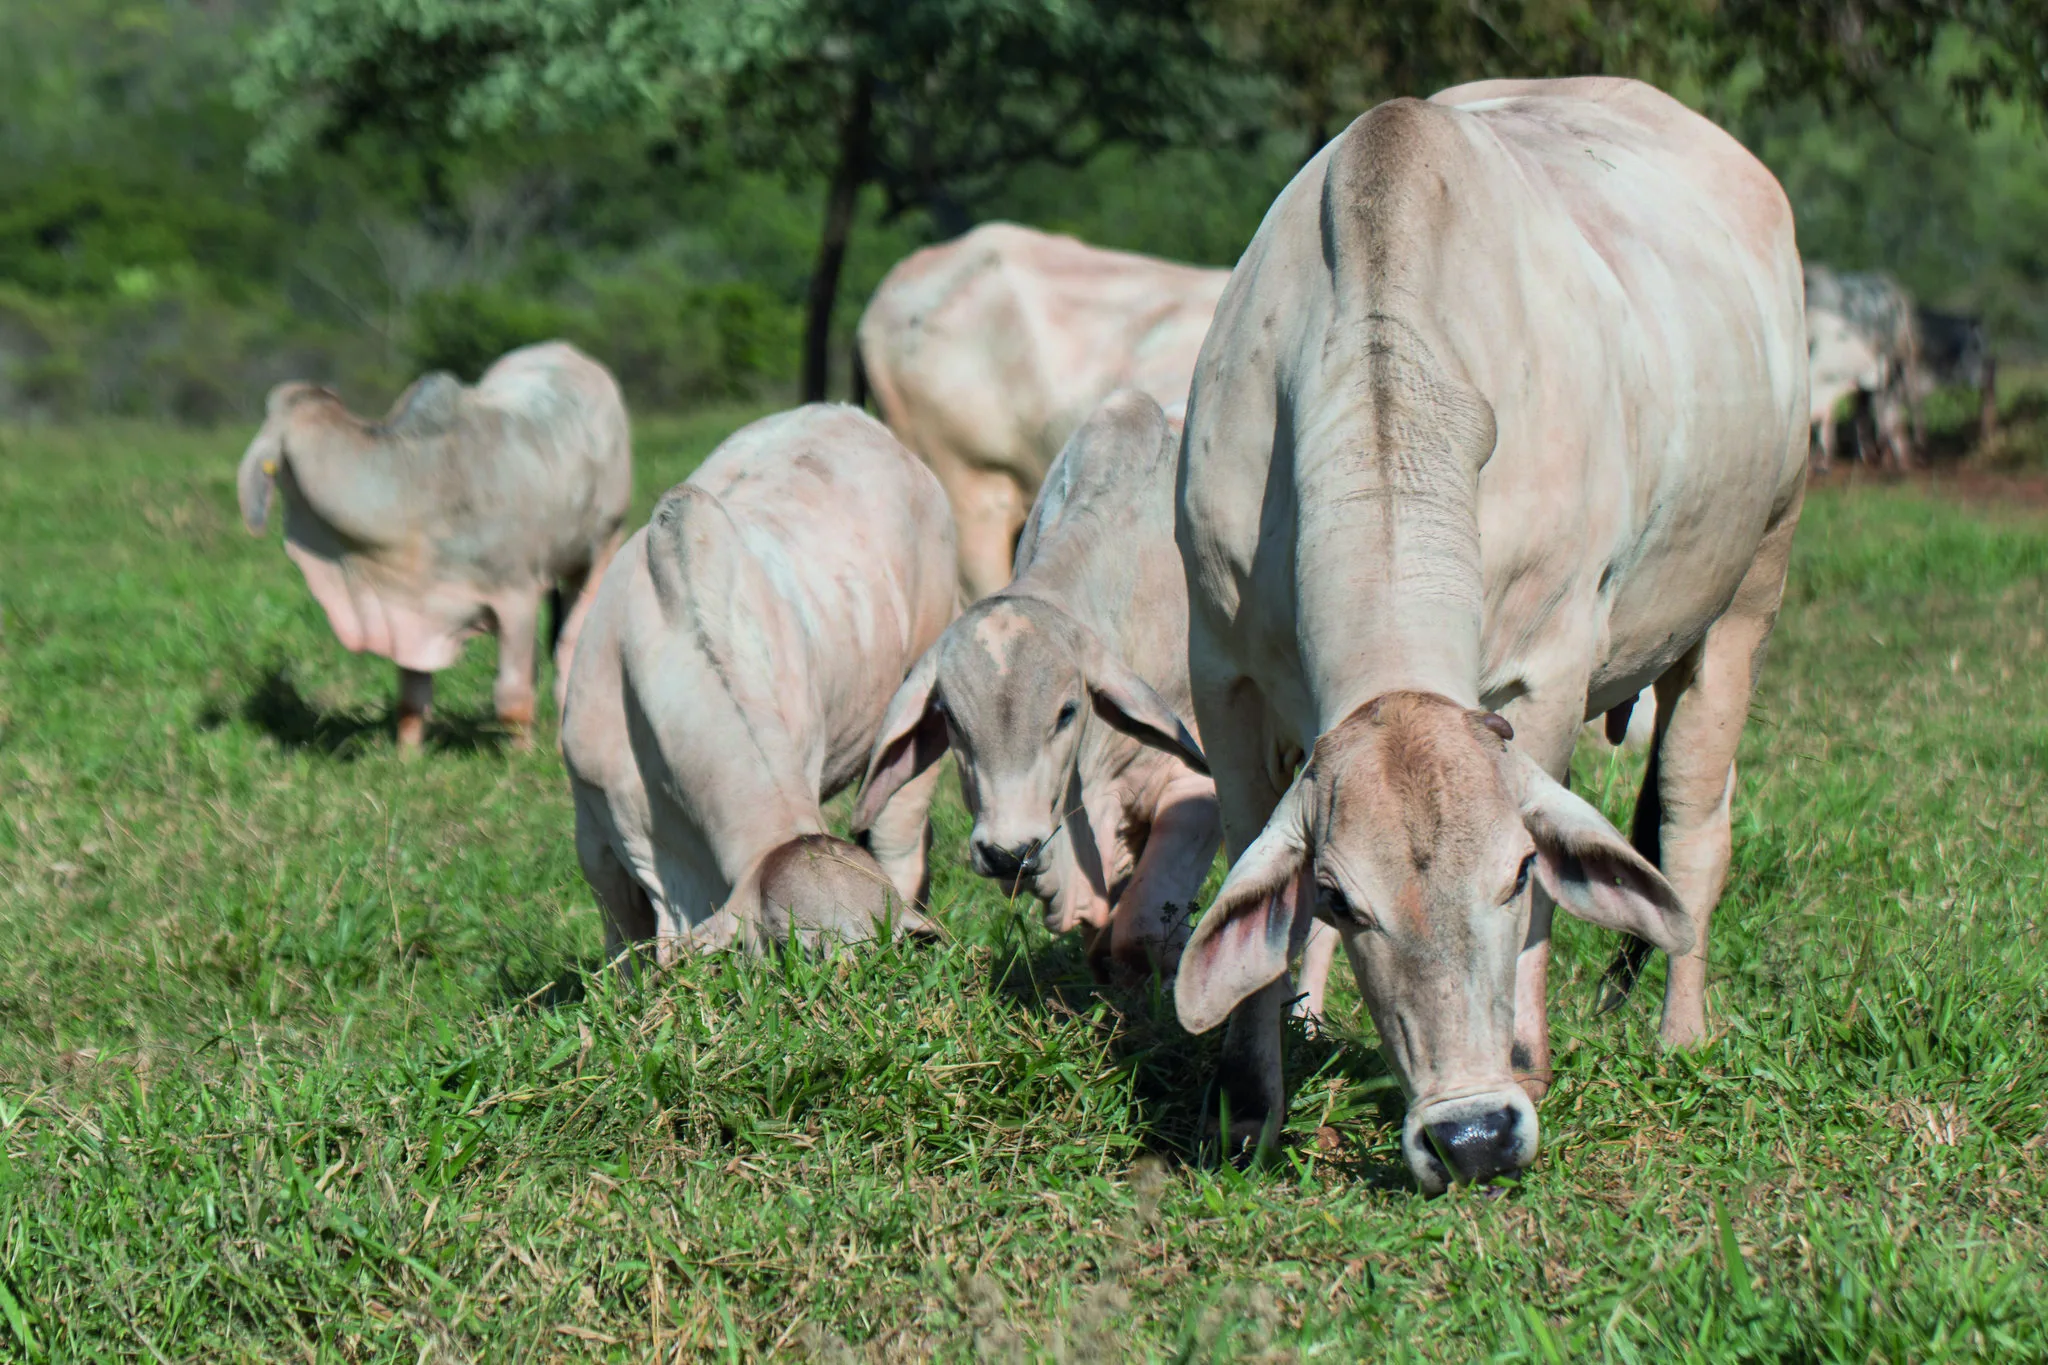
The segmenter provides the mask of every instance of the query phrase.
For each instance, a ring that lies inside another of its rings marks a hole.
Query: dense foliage
[[[2007,354],[2048,349],[2048,161],[2018,6],[1886,4],[1829,8],[1857,20],[1823,25],[1816,7],[1514,0],[1479,7],[1451,0],[1148,0],[1140,5],[994,0],[726,0],[677,6],[643,0],[0,0],[0,416],[153,413],[201,423],[252,416],[273,381],[320,377],[371,409],[427,365],[470,372],[506,345],[556,334],[583,342],[618,370],[636,407],[668,409],[734,393],[817,391],[874,282],[905,252],[981,219],[1002,216],[1181,259],[1229,264],[1302,156],[1374,99],[1486,74],[1610,70],[1655,77],[1737,130],[1781,174],[1799,211],[1807,253],[1845,266],[1892,268],[1931,303],[1984,311]]]

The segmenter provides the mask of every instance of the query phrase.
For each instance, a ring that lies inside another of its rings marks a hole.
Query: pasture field
[[[550,720],[532,752],[510,752],[489,721],[489,646],[444,677],[427,756],[401,764],[389,738],[390,667],[343,654],[277,543],[241,531],[231,480],[246,435],[109,426],[0,436],[0,1358],[130,1360],[810,1359],[823,1360],[1903,1360],[2048,1358],[2048,921],[2042,912],[2048,759],[2048,518],[2018,506],[1963,505],[1916,486],[1821,487],[1810,497],[1786,608],[1743,749],[1734,870],[1716,925],[1710,1048],[1664,1057],[1653,1044],[1661,965],[1618,1014],[1592,1012],[1612,937],[1563,920],[1552,1004],[1560,1058],[1538,1167],[1515,1188],[1422,1199],[1398,1162],[1399,1104],[1341,968],[1338,1038],[1292,1040],[1289,1150],[1249,1175],[1190,1161],[1213,1039],[1183,1036],[1162,999],[1092,991],[1075,953],[964,871],[958,800],[941,807],[935,890],[949,944],[771,963],[705,959],[638,989],[595,975],[601,932],[576,866]],[[734,411],[642,425],[637,515],[746,414]],[[1637,762],[1584,754],[1577,776],[1625,829]]]

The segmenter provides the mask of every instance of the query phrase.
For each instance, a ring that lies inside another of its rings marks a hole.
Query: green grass
[[[1668,1058],[1653,1046],[1659,968],[1617,1016],[1590,1012],[1611,939],[1567,923],[1552,995],[1561,1059],[1538,1168],[1507,1193],[1419,1197],[1397,1162],[1399,1099],[1364,1036],[1294,1045],[1289,1155],[1265,1173],[1205,1169],[1188,1161],[1213,1039],[1186,1039],[1157,1000],[1090,993],[1075,956],[963,872],[958,802],[942,807],[936,888],[952,943],[811,962],[695,961],[640,992],[592,978],[601,934],[572,855],[569,802],[550,743],[511,753],[489,724],[489,648],[444,678],[427,760],[401,765],[388,738],[390,667],[342,654],[279,548],[240,531],[230,480],[244,436],[116,428],[0,434],[0,1307],[0,1357],[174,1361],[606,1358],[853,1360],[1903,1360],[2048,1358],[2048,1072],[2042,780],[2048,769],[2048,522],[1936,501],[1910,487],[1824,491],[1810,501],[1789,602],[1744,746],[1734,872],[1716,924],[1711,1048]],[[643,429],[639,513],[742,415],[727,412]],[[1581,783],[1625,817],[1634,765],[1582,758]]]

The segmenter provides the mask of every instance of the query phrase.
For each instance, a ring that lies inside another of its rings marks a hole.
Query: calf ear
[[[1092,706],[1096,714],[1113,728],[1152,747],[1171,753],[1198,773],[1209,775],[1206,759],[1190,730],[1156,690],[1092,636],[1084,669]]]
[[[1557,904],[1581,920],[1634,935],[1675,956],[1689,951],[1696,940],[1692,919],[1671,884],[1593,806],[1567,790],[1531,759],[1515,751],[1522,781],[1521,816],[1536,845],[1538,878]]]
[[[1181,956],[1175,986],[1175,1006],[1183,1029],[1199,1034],[1221,1023],[1244,999],[1281,977],[1288,968],[1297,917],[1308,913],[1310,868],[1302,810],[1309,783],[1299,776],[1258,837],[1232,868],[1212,905],[1194,930]]]
[[[874,744],[850,828],[856,835],[869,829],[893,794],[944,756],[948,743],[946,723],[935,696],[937,653],[934,648],[918,660],[892,699]]]
[[[267,421],[248,447],[238,469],[238,495],[244,523],[250,533],[260,535],[265,529],[277,471],[283,456],[282,431],[274,421]]]

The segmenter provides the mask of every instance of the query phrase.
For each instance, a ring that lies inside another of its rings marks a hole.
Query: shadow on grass
[[[990,990],[1024,1007],[1057,1015],[1106,1031],[1111,1059],[1131,1075],[1144,1118],[1137,1136],[1149,1151],[1176,1162],[1213,1162],[1217,1104],[1214,1083],[1221,1052],[1222,1029],[1200,1036],[1186,1034],[1177,1020],[1170,982],[1098,981],[1079,943],[1070,936],[1032,952],[1020,945],[995,959]],[[1367,1040],[1330,1027],[1311,1032],[1300,1020],[1288,1020],[1284,1049],[1287,1090],[1298,1119],[1302,1100],[1321,1090],[1344,1095],[1344,1102],[1313,1135],[1294,1133],[1282,1137],[1283,1147],[1314,1146],[1319,1164],[1350,1180],[1376,1188],[1413,1190],[1415,1181],[1404,1163],[1368,1155],[1365,1149],[1390,1128],[1398,1131],[1406,1106],[1388,1065]]]
[[[542,1012],[581,1002],[588,997],[590,981],[605,969],[607,961],[602,953],[555,958],[557,969],[549,976],[546,964],[537,959],[530,959],[515,969],[510,957],[500,962],[491,999],[492,1007],[499,1009],[517,1008]]]
[[[202,730],[216,729],[238,718],[269,734],[283,749],[313,752],[344,762],[353,761],[375,745],[395,743],[394,708],[325,710],[300,692],[286,665],[272,664],[237,705],[219,700],[208,702],[196,722]],[[429,718],[425,743],[430,750],[459,753],[498,753],[505,749],[509,737],[494,716],[437,711]]]

